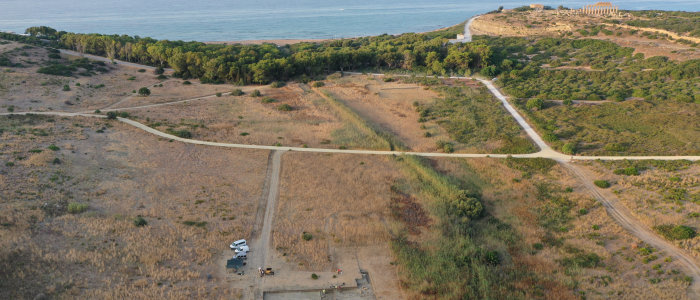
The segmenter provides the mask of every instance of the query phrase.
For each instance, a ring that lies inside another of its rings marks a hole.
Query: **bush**
[[[436,146],[444,152],[446,153],[450,153],[454,152],[454,147],[452,143],[446,141],[440,140],[436,142]]]
[[[148,88],[144,87],[143,87],[138,90],[138,94],[141,96],[148,96],[152,93],[151,92]]]
[[[575,144],[570,142],[563,145],[561,149],[564,154],[572,155],[576,153],[576,146]]]
[[[117,119],[117,113],[113,111],[109,111],[106,113],[107,119],[108,119],[112,120]]]
[[[160,80],[163,80],[168,78],[168,77],[162,74],[161,74],[156,77],[156,78]]]
[[[287,104],[282,104],[277,107],[277,109],[281,111],[292,111],[293,109],[293,107]]]
[[[222,93],[221,92],[217,92],[216,95],[216,97],[221,97],[222,95]]]
[[[326,86],[325,85],[325,83],[321,81],[317,81],[313,83],[312,86],[317,88],[320,87]]]
[[[562,265],[569,267],[577,267],[588,268],[597,267],[601,263],[602,259],[601,257],[594,253],[587,253],[589,254],[582,253],[578,253],[572,257],[562,259]]]
[[[268,97],[266,97],[261,100],[262,103],[271,103],[276,102],[276,99]]]
[[[233,96],[239,96],[244,95],[244,92],[240,89],[236,89],[231,92],[232,97]]]
[[[192,138],[192,134],[190,131],[186,130],[169,130],[169,134],[170,133],[178,137],[188,139]]]
[[[206,221],[196,221],[186,220],[188,221],[184,221],[183,224],[189,226],[194,226],[199,227],[201,228],[206,227],[207,223]]]
[[[667,239],[672,240],[682,240],[694,238],[696,235],[696,230],[688,226],[683,225],[679,225],[663,224],[665,225],[660,225],[653,227],[656,231]]]
[[[144,69],[139,69],[138,72],[143,73],[147,71]]]
[[[614,174],[619,175],[635,176],[640,175],[640,173],[638,169],[636,167],[632,166],[630,167],[625,168],[621,169],[618,169],[614,171]]]
[[[69,213],[74,214],[78,214],[83,212],[87,210],[89,206],[88,204],[83,203],[71,202],[70,204],[69,202],[67,209]]]
[[[384,77],[383,80],[385,82],[393,82],[394,80],[393,78],[389,77]]]
[[[183,85],[191,85],[192,83],[191,82],[186,80],[186,81],[183,82]]]
[[[596,180],[595,179],[594,184],[600,188],[608,188],[612,185],[606,180]]]
[[[48,150],[57,151],[61,149],[57,146],[53,144],[52,144],[46,148],[50,149]]]
[[[466,191],[462,190],[457,194],[455,198],[451,200],[451,211],[457,216],[462,218],[475,219],[481,216],[483,212],[483,205],[477,198],[469,196]]]
[[[142,227],[147,225],[148,223],[143,217],[139,215],[133,221],[134,225],[137,227]]]
[[[544,104],[544,102],[542,99],[536,98],[531,98],[533,99],[529,99],[526,103],[526,108],[530,110],[541,110]]]
[[[251,93],[251,96],[254,97],[260,97],[262,95],[260,91],[256,89],[257,90],[253,90]]]
[[[319,277],[317,274],[313,273],[312,272],[311,277],[312,279],[317,280]]]
[[[309,241],[313,239],[313,235],[312,234],[307,232],[303,232],[302,235],[302,239],[305,241]]]
[[[69,85],[64,85],[63,87],[63,91],[70,91],[71,89]]]
[[[157,67],[154,71],[155,74],[158,75],[162,75],[164,72],[165,71],[163,67]]]
[[[48,58],[53,59],[59,59],[61,58],[60,54],[54,53],[50,53],[49,55],[48,53]]]
[[[276,88],[280,88],[285,86],[286,84],[284,82],[280,81],[275,81],[271,83],[271,87]]]
[[[491,265],[499,265],[501,261],[501,258],[499,252],[493,250],[491,251],[487,251],[484,257],[484,262]]]

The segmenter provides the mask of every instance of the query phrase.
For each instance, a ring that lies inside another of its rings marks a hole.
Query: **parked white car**
[[[245,239],[241,239],[234,242],[230,245],[231,250],[234,250],[241,246],[247,246],[247,243]]]
[[[249,246],[245,245],[241,246],[240,246],[234,250],[236,254],[237,253],[246,253],[250,251]]]

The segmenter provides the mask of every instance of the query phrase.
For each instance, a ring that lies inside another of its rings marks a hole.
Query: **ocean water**
[[[500,5],[510,8],[528,4],[533,1],[507,1],[497,2],[477,0],[269,0],[30,0],[0,0],[0,31],[24,32],[27,27],[43,25],[71,32],[140,35],[159,39],[211,41],[253,40],[262,39],[308,39],[354,37],[386,33],[423,32],[457,24],[475,15],[496,9]],[[700,11],[700,0],[671,0],[667,1],[621,0],[612,3],[623,9],[650,9]],[[536,2],[555,7],[561,4],[574,9],[597,1],[568,1]]]

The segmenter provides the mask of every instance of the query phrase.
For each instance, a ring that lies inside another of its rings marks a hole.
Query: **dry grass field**
[[[267,88],[245,87],[241,90],[246,94],[239,96],[226,95],[196,101],[130,111],[129,112],[156,129],[163,130],[187,130],[197,139],[224,142],[267,145],[279,144],[287,146],[330,147],[331,132],[341,126],[330,107],[326,105],[324,100],[314,93],[305,91],[300,84],[290,84],[281,88]],[[261,90],[262,97],[250,97],[251,90]],[[278,106],[286,104],[292,106],[292,111],[281,111]],[[267,98],[275,100],[265,104]]]
[[[227,282],[220,263],[223,256],[229,254],[228,244],[234,239],[249,237],[266,168],[268,152],[264,151],[229,150],[175,143],[153,137],[117,122],[89,119],[14,116],[0,118],[2,140],[0,147],[0,267],[0,298],[32,298],[40,294],[53,298],[208,298],[229,297],[237,293]],[[136,226],[135,221],[140,216],[148,223],[144,226]]]

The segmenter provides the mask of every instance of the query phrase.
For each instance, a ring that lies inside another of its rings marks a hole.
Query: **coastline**
[[[348,37],[346,38],[315,39],[311,38],[307,39],[277,39],[245,40],[221,41],[207,41],[202,43],[209,44],[220,44],[229,45],[233,44],[252,45],[258,45],[267,43],[274,44],[278,46],[284,46],[293,44],[306,42],[311,43],[318,43],[335,40],[348,39],[354,39],[360,37]],[[477,14],[468,18],[466,21],[455,24],[451,26],[443,27],[428,31],[422,32],[418,34],[434,32],[445,30],[458,25],[465,23],[481,14]],[[405,34],[404,33],[395,34],[395,35]]]

